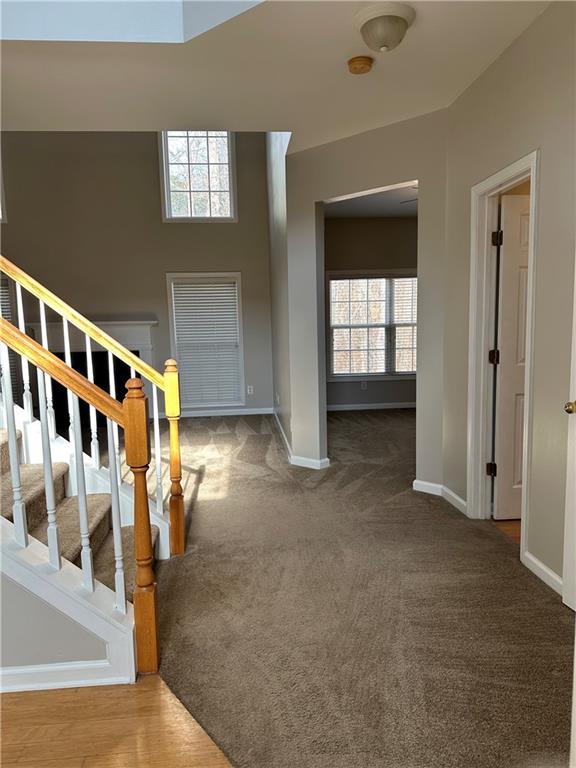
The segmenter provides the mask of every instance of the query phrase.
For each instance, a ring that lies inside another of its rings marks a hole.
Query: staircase
[[[5,623],[10,658],[2,659],[1,677],[2,691],[135,681],[137,673],[157,672],[159,660],[155,574],[155,561],[182,554],[185,545],[178,423],[180,413],[177,362],[168,360],[163,374],[151,367],[5,258],[0,256],[3,283],[0,355],[2,400],[0,411],[0,573],[8,596]],[[57,434],[53,395],[53,381],[66,388],[68,428],[66,435]],[[109,375],[108,393],[94,384],[93,351],[107,351]],[[47,310],[60,319],[64,362],[49,350]],[[71,334],[82,335],[88,370],[87,378],[72,367]],[[123,402],[116,398],[115,359],[131,367]],[[169,456],[162,461],[161,397],[169,431]],[[41,341],[32,338],[34,323],[25,319],[35,312],[40,316]],[[82,424],[80,400],[89,405],[87,423]],[[103,442],[96,426],[105,416],[106,436]],[[18,643],[19,633],[27,633],[28,642]],[[52,610],[43,626],[39,617]],[[152,401],[152,420],[148,415],[148,398]],[[89,434],[90,452],[83,449]],[[70,661],[64,659],[68,640]],[[46,627],[54,627],[54,639]],[[85,640],[86,652],[78,638]],[[49,651],[51,641],[57,650]]]
[[[112,522],[112,495],[104,493],[87,494],[88,528],[93,559],[95,579],[110,589],[115,590],[115,561]],[[69,481],[69,465],[62,462],[52,463],[52,475],[55,494],[55,513],[58,523],[61,557],[81,568],[81,547],[77,497],[66,497],[66,488]],[[20,464],[20,474],[23,500],[25,505],[29,535],[48,547],[48,523],[46,513],[47,507],[43,464]],[[12,522],[12,492],[9,462],[8,437],[6,429],[0,429],[0,508],[3,517]],[[121,529],[123,555],[126,563],[124,570],[126,598],[132,602],[135,583],[134,530],[131,525]],[[155,553],[160,528],[152,524],[152,546]],[[21,452],[21,433],[17,430],[17,438]]]

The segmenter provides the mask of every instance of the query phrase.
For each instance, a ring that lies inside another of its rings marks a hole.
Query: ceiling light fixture
[[[348,68],[350,73],[355,75],[366,74],[371,71],[374,59],[369,56],[357,56],[348,60]]]
[[[408,29],[414,21],[416,14],[413,8],[402,3],[390,2],[371,5],[362,9],[355,16],[356,24],[367,46],[371,49],[378,52],[387,52],[397,47],[402,41]]]

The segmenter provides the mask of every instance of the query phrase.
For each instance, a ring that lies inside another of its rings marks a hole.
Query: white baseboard
[[[385,403],[371,403],[337,404],[327,405],[327,411],[352,411],[375,410],[400,409],[412,409],[416,408],[416,402],[387,402]]]
[[[319,459],[315,459],[294,455],[289,441],[276,411],[274,413],[275,421],[284,443],[288,455],[289,461],[292,465],[312,469],[319,470],[328,468],[330,466],[330,462],[329,458]]]
[[[290,457],[290,463],[295,466],[318,470],[327,469],[330,465],[330,458],[318,459],[310,459],[312,458],[298,456],[291,454]]]
[[[467,502],[460,497],[450,489],[444,485],[433,483],[427,481],[413,480],[413,490],[433,495],[440,496],[465,515],[467,515]]]
[[[446,486],[442,486],[442,497],[458,510],[467,516],[467,502]]]
[[[523,564],[558,594],[562,595],[563,591],[563,579],[559,576],[532,554],[526,551],[521,553],[520,559]]]
[[[213,416],[235,416],[250,415],[273,414],[275,409],[272,407],[257,408],[237,407],[232,407],[228,408],[202,409],[184,409],[181,414],[182,418],[208,417]],[[159,418],[165,418],[165,414],[161,413]]]
[[[135,683],[135,678],[132,674],[117,675],[110,661],[105,659],[91,661],[59,663],[18,667],[7,667],[0,669],[0,693],[12,692],[80,687],[103,685]]]
[[[433,495],[442,496],[442,485],[425,481],[421,481],[416,478],[413,482],[413,490],[420,492],[427,493]]]

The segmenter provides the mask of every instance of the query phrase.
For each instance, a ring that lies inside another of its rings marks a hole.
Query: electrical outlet
[[[247,388],[247,394],[249,395],[253,395],[254,393],[254,388],[252,385],[248,385]]]
[[[366,381],[361,381],[360,386],[361,390],[367,390],[367,386],[368,382]]]

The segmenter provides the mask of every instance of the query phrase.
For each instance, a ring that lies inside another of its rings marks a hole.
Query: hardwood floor
[[[492,522],[504,533],[517,543],[520,544],[521,528],[521,520],[493,520]]]
[[[141,768],[231,768],[228,760],[157,675],[140,678],[136,685],[122,685],[4,694],[0,697],[1,717],[1,768]]]

